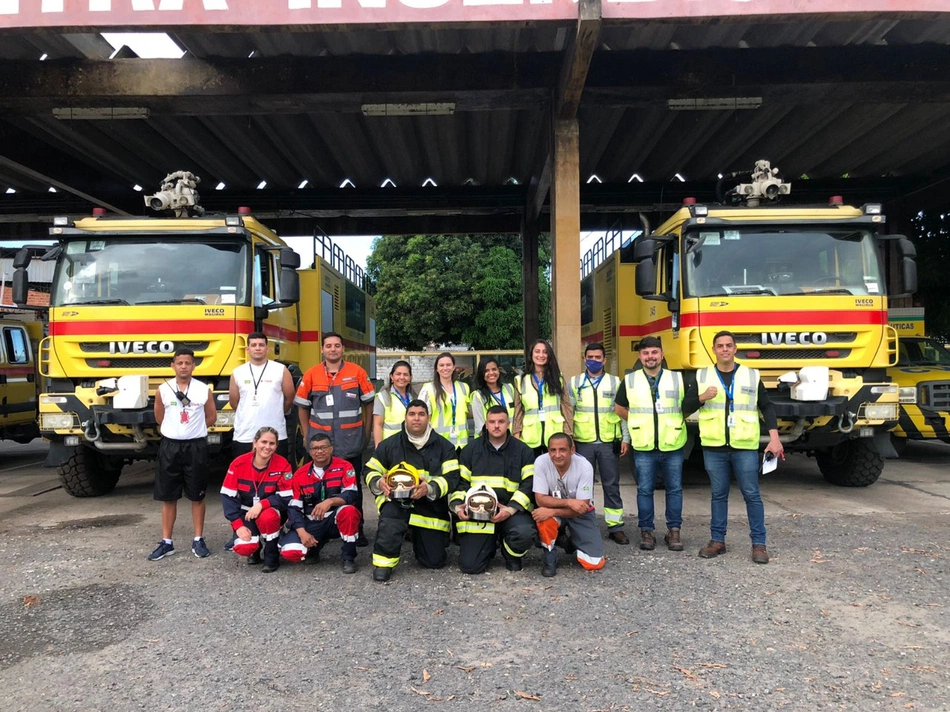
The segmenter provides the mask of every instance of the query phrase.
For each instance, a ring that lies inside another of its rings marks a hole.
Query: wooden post
[[[522,244],[523,276],[523,307],[524,343],[526,348],[540,336],[539,264],[539,233],[537,221],[525,218],[522,222],[521,230]]]
[[[565,379],[582,371],[580,308],[580,265],[579,131],[577,119],[554,119],[553,124],[553,164],[551,194],[553,345]]]

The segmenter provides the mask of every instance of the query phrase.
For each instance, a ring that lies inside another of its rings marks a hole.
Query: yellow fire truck
[[[751,182],[732,189],[732,205],[699,205],[690,200],[652,234],[645,234],[606,257],[582,282],[582,334],[586,342],[603,341],[608,350],[609,368],[621,373],[637,366],[636,344],[646,335],[661,336],[667,367],[689,372],[713,363],[712,343],[715,332],[727,329],[736,335],[739,362],[759,369],[777,413],[785,449],[813,454],[826,481],[843,486],[866,486],[879,479],[885,455],[895,457],[888,433],[898,421],[898,389],[885,370],[897,363],[897,334],[887,323],[887,302],[882,253],[891,240],[904,293],[916,290],[915,249],[906,237],[882,234],[885,221],[879,205],[846,208],[839,199],[820,207],[777,207],[758,204],[788,194],[790,187],[766,161],[758,162]]]
[[[37,426],[37,377],[35,356],[37,344],[42,337],[42,326],[40,322],[15,320],[3,315],[0,319],[0,439],[8,439],[20,443],[27,443],[40,435]]]
[[[204,216],[194,197],[175,184],[173,173],[158,193],[145,199],[155,207],[176,209],[176,218],[108,217],[101,213],[78,220],[56,218],[50,234],[59,242],[41,258],[56,261],[49,311],[49,335],[39,345],[39,369],[46,385],[39,397],[39,429],[51,444],[46,466],[57,467],[64,488],[74,496],[98,496],[113,490],[124,463],[156,456],[159,437],[153,413],[154,392],[163,380],[175,377],[170,362],[177,347],[189,347],[196,353],[195,377],[211,385],[219,415],[207,438],[212,454],[229,447],[234,414],[227,406],[230,373],[246,360],[246,335],[257,330],[269,335],[270,357],[287,365],[295,375],[321,360],[320,335],[323,330],[341,333],[350,359],[359,362],[372,373],[375,369],[375,302],[357,283],[363,272],[326,238],[315,238],[313,263],[299,272],[300,256],[242,207],[234,215]],[[25,304],[27,251],[19,252],[14,277],[14,302]],[[288,420],[289,433],[299,431],[295,413]],[[301,456],[301,443],[294,441],[296,459]],[[193,202],[182,209],[183,196]]]

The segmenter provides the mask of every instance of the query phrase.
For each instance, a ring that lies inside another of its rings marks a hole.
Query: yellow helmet
[[[418,485],[422,479],[417,468],[405,462],[400,462],[389,470],[385,476],[387,484],[391,490],[391,498],[398,499],[408,499],[411,495],[412,489]]]
[[[470,518],[475,521],[490,521],[496,513],[498,508],[498,497],[492,488],[483,484],[471,488],[467,491],[465,499],[465,507]]]

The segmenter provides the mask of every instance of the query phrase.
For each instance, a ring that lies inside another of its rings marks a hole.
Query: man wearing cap
[[[779,437],[776,414],[757,371],[735,362],[736,344],[734,334],[721,330],[713,337],[713,352],[717,363],[697,371],[695,388],[690,388],[683,405],[685,413],[698,409],[700,434],[706,470],[711,482],[711,541],[698,552],[701,558],[713,558],[726,553],[725,539],[727,526],[730,477],[734,475],[745,500],[752,544],[752,560],[759,564],[768,564],[764,510],[758,483],[760,429],[759,412],[761,412],[770,438],[765,452],[784,459],[784,449]]]
[[[682,486],[683,448],[687,439],[683,410],[685,391],[683,376],[678,372],[663,368],[662,340],[654,336],[647,336],[640,341],[638,348],[641,367],[627,374],[618,390],[615,401],[616,413],[627,422],[637,477],[638,524],[640,531],[640,549],[655,550],[654,497],[658,474],[662,475],[665,485],[666,518],[667,532],[664,538],[670,551],[680,551],[684,549],[680,536],[682,521]]]
[[[571,378],[568,390],[574,421],[574,436],[577,453],[586,459],[599,472],[604,494],[604,518],[607,525],[609,538],[620,545],[627,545],[630,541],[624,531],[623,506],[620,490],[619,458],[626,455],[629,447],[624,422],[615,411],[614,400],[621,382],[618,377],[605,372],[606,351],[601,343],[589,343],[585,349],[586,372]]]

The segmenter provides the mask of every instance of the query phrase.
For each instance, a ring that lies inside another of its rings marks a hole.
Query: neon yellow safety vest
[[[447,439],[458,449],[467,446],[469,436],[468,419],[470,392],[468,386],[463,382],[455,381],[455,406],[453,410],[453,393],[443,388],[444,398],[436,402],[434,383],[425,383],[419,397],[428,403],[430,411],[430,420],[433,430]]]
[[[571,394],[575,403],[574,408],[574,438],[577,442],[586,443],[601,442],[610,443],[623,439],[620,425],[621,419],[614,410],[614,401],[620,382],[619,378],[610,374],[604,374],[595,387],[585,372],[572,378],[570,384]]]
[[[665,369],[660,373],[655,404],[647,374],[642,370],[633,371],[625,376],[624,382],[628,405],[628,424],[632,447],[639,451],[651,451],[657,449],[663,452],[678,450],[684,446],[687,440],[687,432],[682,411],[682,404],[685,393],[682,373]]]
[[[477,410],[480,414],[482,423],[487,419],[487,412],[489,408],[502,405],[502,401],[504,401],[504,406],[508,412],[509,420],[513,422],[515,409],[515,388],[513,384],[502,384],[501,388],[501,392],[497,400],[493,395],[486,400],[481,390],[473,390],[470,399],[473,415]]]
[[[546,446],[551,435],[558,432],[564,432],[564,419],[560,407],[560,398],[552,394],[545,388],[539,405],[538,390],[535,386],[532,375],[528,374],[521,377],[519,382],[522,403],[524,411],[521,438],[524,443],[533,449],[542,445]],[[544,440],[542,444],[542,422],[544,426]],[[561,383],[563,388],[563,377]]]
[[[382,440],[384,440],[400,431],[405,420],[407,408],[397,395],[395,398],[390,391],[384,388],[376,396],[384,407]],[[415,398],[409,391],[410,399]]]
[[[757,450],[759,446],[760,428],[757,400],[759,373],[756,369],[748,368],[737,364],[733,376],[733,409],[727,409],[727,399],[723,385],[713,366],[700,369],[697,373],[697,385],[700,395],[710,386],[714,386],[718,389],[716,397],[702,404],[698,412],[699,426],[702,445],[711,447],[728,445],[737,449]],[[727,427],[727,418],[732,415],[733,425]],[[725,438],[728,427],[728,444]]]

